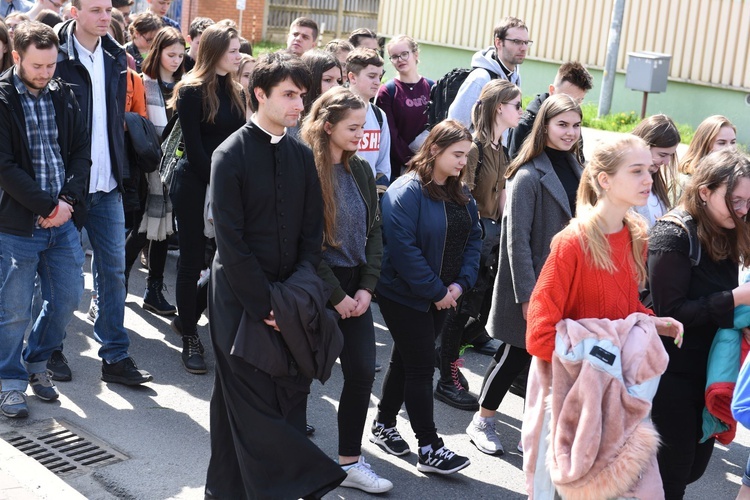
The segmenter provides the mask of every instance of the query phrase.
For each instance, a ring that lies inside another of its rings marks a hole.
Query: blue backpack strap
[[[394,98],[396,91],[395,79],[392,79],[387,82],[386,82],[385,86],[388,94],[391,98],[392,99]]]

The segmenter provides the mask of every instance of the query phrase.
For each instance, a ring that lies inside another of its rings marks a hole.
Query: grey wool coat
[[[493,293],[492,305],[487,324],[487,329],[490,335],[513,346],[525,349],[526,322],[523,317],[521,304],[529,300],[537,279],[550,252],[550,244],[553,237],[568,224],[573,215],[566,193],[547,155],[544,151],[540,156],[521,166],[506,184],[506,203],[502,219],[500,249],[500,262]],[[575,173],[579,180],[583,169],[573,155],[569,154],[569,164],[578,166]]]

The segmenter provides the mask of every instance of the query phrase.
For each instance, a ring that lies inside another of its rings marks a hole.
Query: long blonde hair
[[[547,127],[552,119],[561,114],[570,111],[574,111],[582,118],[582,111],[579,104],[572,98],[565,94],[556,94],[547,98],[542,105],[535,119],[531,132],[524,141],[519,153],[506,170],[505,177],[510,179],[521,166],[542,154],[546,145],[547,133]],[[576,157],[578,157],[579,140],[570,151]]]
[[[707,118],[700,123],[686,152],[679,165],[679,172],[683,174],[690,175],[694,174],[696,167],[702,158],[711,153],[715,139],[723,127],[731,127],[736,132],[736,128],[729,119],[721,115],[714,115]]]
[[[229,47],[231,40],[239,38],[238,30],[228,19],[210,26],[204,31],[200,41],[200,47],[195,67],[189,72],[176,85],[173,91],[173,96],[168,105],[171,109],[176,109],[176,104],[180,97],[180,88],[185,87],[200,87],[202,91],[202,108],[205,122],[213,124],[219,109],[219,102],[218,91],[219,80],[216,69]],[[225,89],[232,103],[231,107],[236,110],[238,115],[245,116],[245,103],[242,97],[242,85],[230,76],[225,81]]]
[[[592,158],[584,168],[577,193],[576,210],[577,215],[570,225],[577,230],[585,253],[595,267],[612,273],[616,271],[616,266],[612,259],[610,246],[601,226],[600,215],[594,210],[604,191],[597,178],[601,172],[613,177],[623,165],[623,160],[627,154],[636,149],[648,150],[648,144],[638,136],[628,135],[611,142],[597,146]],[[641,216],[629,209],[623,221],[631,235],[633,259],[638,283],[643,287],[647,278],[645,256],[647,240],[648,224]]]
[[[340,244],[336,239],[336,215],[337,211],[335,191],[336,187],[334,164],[330,146],[330,136],[325,127],[326,123],[335,125],[346,118],[350,111],[366,108],[366,103],[349,89],[342,87],[336,87],[322,94],[313,104],[303,123],[300,134],[312,149],[320,181],[324,208],[324,225],[323,240],[324,246],[337,248]],[[344,151],[342,155],[342,162],[346,171],[350,173],[349,161],[356,151]]]

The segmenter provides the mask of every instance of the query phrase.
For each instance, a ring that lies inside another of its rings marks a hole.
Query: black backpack
[[[448,111],[462,85],[472,71],[478,68],[454,68],[437,81],[432,87],[430,93],[430,102],[428,108],[428,128],[442,121],[448,117]],[[500,77],[499,75],[485,69],[489,74],[492,80]]]

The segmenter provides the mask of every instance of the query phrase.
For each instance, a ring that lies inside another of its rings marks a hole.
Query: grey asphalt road
[[[203,488],[209,453],[209,403],[213,380],[213,358],[210,346],[207,351],[209,374],[202,376],[188,374],[179,362],[180,340],[169,328],[167,320],[142,310],[139,296],[145,285],[145,270],[134,270],[131,276],[131,293],[127,300],[126,323],[131,335],[131,352],[139,365],[154,374],[154,381],[138,389],[100,382],[100,361],[97,355],[98,346],[91,336],[92,327],[85,319],[91,285],[90,274],[86,276],[87,290],[70,328],[65,349],[74,373],[74,381],[58,384],[62,395],[58,402],[46,403],[29,396],[30,418],[23,420],[0,419],[0,436],[14,430],[19,431],[49,419],[65,422],[100,439],[126,455],[126,460],[81,474],[64,477],[65,481],[90,499],[134,499],[203,499]],[[449,448],[470,457],[473,464],[462,472],[449,477],[426,476],[416,471],[416,454],[392,458],[363,437],[363,453],[375,471],[394,482],[395,487],[385,498],[469,498],[518,499],[525,498],[521,456],[514,450],[520,436],[522,399],[509,394],[498,413],[498,429],[508,453],[500,458],[479,453],[463,434],[472,414],[435,401],[435,421]],[[730,448],[717,446],[709,470],[702,479],[688,490],[688,499],[730,499],[736,495],[742,470],[750,452],[750,433],[742,430]],[[342,382],[340,370],[334,369],[333,377],[323,386],[315,382],[309,401],[309,422],[318,429],[312,440],[331,457],[336,457],[336,409]],[[482,376],[491,358],[467,351],[465,373],[474,392],[480,388]],[[391,339],[375,306],[377,350],[378,360],[385,365],[391,348]],[[370,496],[357,490],[339,488],[325,497],[329,499],[360,499]],[[403,411],[397,425],[414,451],[417,445]],[[382,371],[376,378],[368,419],[374,418],[383,375]],[[167,283],[173,283],[176,256],[169,255]],[[205,344],[209,346],[205,317],[199,330]]]

